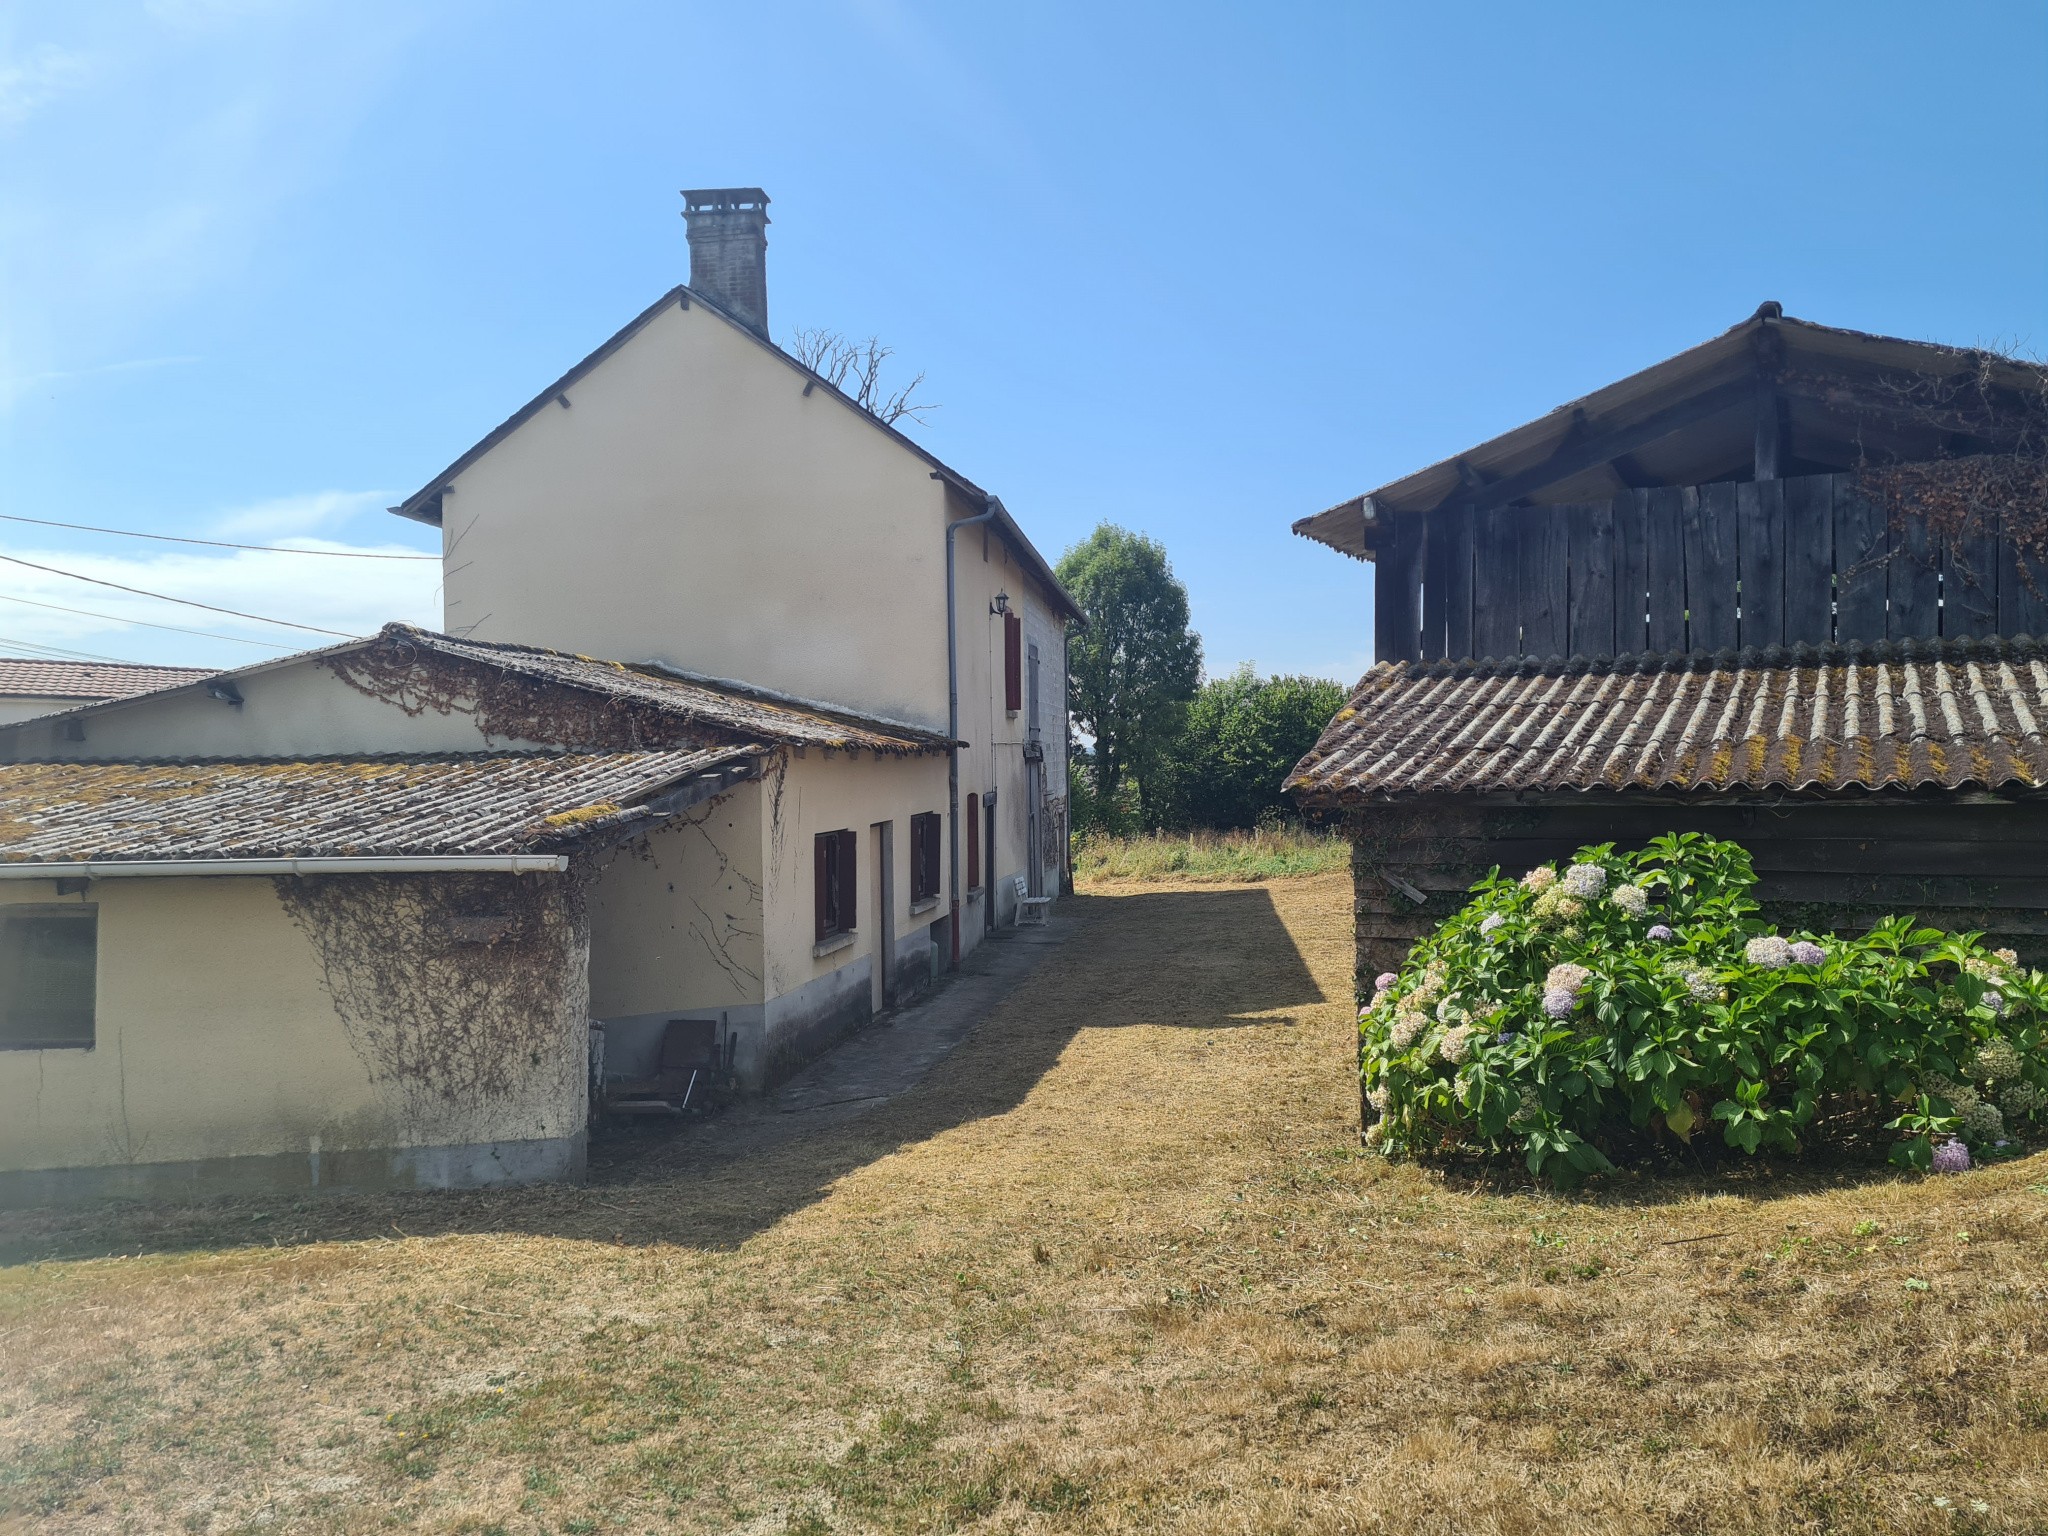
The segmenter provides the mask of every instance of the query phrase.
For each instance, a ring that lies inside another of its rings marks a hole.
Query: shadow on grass
[[[667,1134],[600,1137],[594,1145],[589,1184],[475,1191],[237,1197],[174,1205],[121,1202],[87,1208],[0,1213],[0,1262],[469,1233],[518,1233],[619,1244],[731,1248],[821,1198],[834,1182],[893,1152],[1019,1106],[1081,1029],[1153,1025],[1217,1029],[1272,1021],[1274,1012],[1326,1000],[1264,888],[1228,887],[1075,898],[1062,911],[1075,930],[914,1087],[871,1108],[791,1114],[755,1102]]]

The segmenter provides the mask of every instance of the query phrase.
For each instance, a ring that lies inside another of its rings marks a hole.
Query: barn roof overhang
[[[1604,501],[1630,489],[1751,478],[1762,419],[1778,437],[1778,474],[1791,475],[1845,470],[1867,460],[1920,459],[2007,449],[1996,437],[1982,440],[1912,403],[1916,387],[1930,380],[1967,379],[1982,395],[2012,407],[2008,415],[2038,420],[2048,392],[2048,369],[1985,352],[1825,326],[1783,315],[1779,305],[1766,302],[1752,317],[1711,339],[1465,451],[1292,524],[1293,532],[1369,561],[1391,516],[1451,506],[1490,507]]]

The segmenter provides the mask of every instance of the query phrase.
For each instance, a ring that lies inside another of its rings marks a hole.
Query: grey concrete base
[[[580,1132],[570,1137],[458,1145],[240,1156],[192,1161],[0,1172],[0,1209],[84,1203],[107,1198],[170,1200],[228,1194],[367,1191],[399,1189],[456,1189],[556,1181],[580,1182],[586,1165],[586,1137]]]
[[[734,1069],[744,1087],[755,1092],[784,1079],[847,1035],[863,1027],[873,1019],[871,957],[864,956],[767,1003],[763,1031],[753,1040],[741,1039]]]

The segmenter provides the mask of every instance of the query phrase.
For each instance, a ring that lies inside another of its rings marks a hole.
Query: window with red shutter
[[[1021,619],[1017,614],[1005,612],[1004,617],[1004,670],[1006,711],[1011,714],[1019,712],[1023,705]]]
[[[857,905],[856,836],[850,829],[818,834],[814,842],[815,930],[817,940],[821,941],[855,930]]]
[[[938,812],[913,814],[911,824],[912,902],[936,900],[940,892],[940,837],[942,820]]]

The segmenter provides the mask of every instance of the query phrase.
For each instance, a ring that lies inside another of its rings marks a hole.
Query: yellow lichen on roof
[[[2048,782],[2048,744],[2037,727],[2036,703],[2019,679],[2048,668],[2048,649],[2028,638],[1921,641],[1743,653],[1733,658],[1629,657],[1594,662],[1410,663],[1378,664],[1290,775],[1290,786],[1306,803],[1327,805],[1384,794],[1680,787],[1705,791],[1781,789],[1806,792],[1852,789],[2032,785]],[[1708,709],[1701,700],[1741,701]]]

